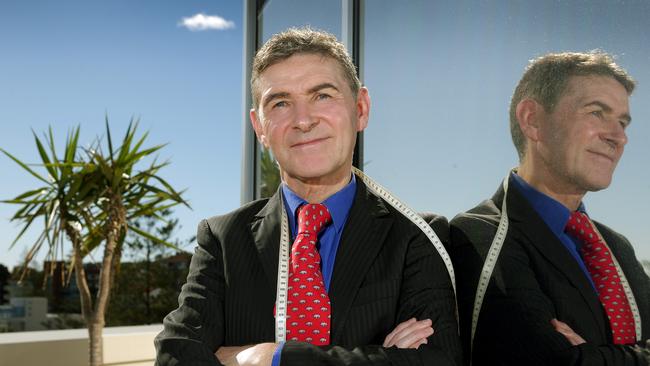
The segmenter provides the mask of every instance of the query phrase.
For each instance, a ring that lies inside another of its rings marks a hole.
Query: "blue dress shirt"
[[[515,173],[511,173],[515,187],[519,190],[528,201],[543,220],[554,235],[559,239],[576,261],[593,287],[596,292],[596,288],[589,272],[585,265],[580,253],[579,248],[581,244],[578,240],[569,235],[564,231],[571,214],[570,210],[561,203],[531,186]],[[577,210],[586,214],[585,208],[582,202]]]
[[[332,219],[332,223],[323,230],[319,235],[319,240],[317,245],[321,258],[321,269],[326,289],[329,290],[329,287],[334,267],[334,263],[338,247],[345,224],[356,193],[356,179],[353,173],[350,182],[343,188],[322,202],[328,209]],[[297,223],[297,209],[308,202],[299,196],[283,183],[281,187],[283,194],[285,208],[287,212],[290,232],[291,232],[291,242],[295,239]],[[274,353],[272,361],[272,366],[279,366],[281,351],[283,347],[283,343],[281,343]]]

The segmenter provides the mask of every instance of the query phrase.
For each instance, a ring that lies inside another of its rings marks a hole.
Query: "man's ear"
[[[254,108],[250,110],[250,120],[258,140],[264,147],[268,149],[269,147],[267,139],[263,129],[261,121],[255,109]]]
[[[357,97],[356,103],[357,121],[357,131],[363,131],[367,127],[369,119],[370,108],[371,104],[369,93],[367,87],[361,87],[358,92]]]
[[[545,112],[543,106],[533,99],[529,98],[525,98],[519,102],[516,108],[516,117],[520,128],[524,136],[533,141],[538,141],[540,134],[540,124],[545,116]]]

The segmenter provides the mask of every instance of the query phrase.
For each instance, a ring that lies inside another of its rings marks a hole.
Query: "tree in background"
[[[156,159],[142,170],[136,169],[136,164],[160,150],[164,145],[142,148],[148,132],[136,140],[137,122],[130,124],[120,145],[114,148],[107,117],[105,146],[99,137],[82,155],[78,153],[79,127],[69,132],[62,157],[58,157],[51,127],[45,137],[48,150],[34,132],[34,138],[41,160],[41,165],[47,172],[46,178],[3,149],[1,151],[44,185],[21,194],[5,203],[16,204],[19,208],[11,220],[22,222],[24,226],[12,244],[12,248],[36,219],[42,219],[44,229],[25,257],[25,268],[40,250],[46,250],[46,260],[55,261],[69,251],[66,258],[79,290],[82,315],[89,332],[89,357],[91,366],[101,365],[103,361],[102,336],[107,308],[116,270],[119,266],[125,237],[131,232],[163,245],[174,246],[130,224],[141,217],[149,216],[161,219],[159,213],[181,203],[187,205],[180,193],[158,175],[159,171],[169,163],[157,163]],[[103,249],[97,296],[92,296],[84,269],[83,260],[91,252]],[[65,250],[66,238],[71,246],[70,251]]]
[[[14,267],[11,272],[10,279],[15,286],[12,286],[12,291],[9,293],[10,297],[47,297],[47,294],[45,290],[45,278],[44,273],[41,269],[31,267],[26,270],[23,268]]]
[[[109,326],[161,323],[164,316],[173,310],[178,306],[177,300],[182,284],[187,276],[190,254],[186,252],[179,252],[138,235],[134,235],[125,241],[125,255],[130,256],[130,261],[121,265],[117,274],[114,294],[111,298],[106,320]],[[134,226],[168,242],[180,227],[178,219],[171,219],[172,210],[164,210],[160,214],[166,221],[159,220],[154,217],[142,217],[133,223]],[[178,248],[183,248],[195,240],[195,236],[184,242],[177,240],[172,243]]]
[[[8,268],[2,264],[0,264],[0,305],[6,304],[8,301],[7,295],[5,291],[8,284],[10,277],[11,279],[11,274]]]
[[[280,176],[278,167],[277,163],[271,153],[269,149],[262,148],[260,160],[261,170],[261,197],[270,197],[274,194],[278,187],[280,183]]]
[[[160,257],[148,264],[144,261],[122,263],[119,273],[116,278],[114,291],[111,297],[109,309],[106,316],[107,326],[120,326],[138,324],[150,324],[161,323],[164,317],[178,306],[177,300],[180,292],[181,284],[179,279],[186,279],[189,267],[187,265],[181,266],[175,266],[176,262],[169,261],[169,257]],[[187,259],[186,263],[189,263],[190,253],[180,253]]]

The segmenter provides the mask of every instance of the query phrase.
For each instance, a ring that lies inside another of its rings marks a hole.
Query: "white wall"
[[[27,366],[83,366],[88,364],[88,337],[86,329],[76,329],[74,330],[60,330],[25,332],[9,333],[0,334],[0,366],[12,366],[16,365]],[[162,329],[162,325],[150,325],[147,326],[113,327],[104,329],[103,341],[105,366],[153,366],[155,355],[153,339]]]

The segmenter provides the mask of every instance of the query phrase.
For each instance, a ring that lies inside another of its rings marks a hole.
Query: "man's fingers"
[[[405,348],[416,349],[418,349],[420,345],[427,344],[428,342],[427,338],[423,338],[419,340]]]
[[[560,333],[568,340],[570,344],[576,346],[587,342],[578,334],[567,324],[556,319],[552,319],[551,322],[556,331]]]
[[[225,366],[248,366],[271,365],[273,355],[278,347],[277,343],[261,343],[261,344],[241,346],[233,346],[219,347],[215,354],[221,364]]]
[[[392,341],[396,333],[400,332],[402,330],[412,324],[416,322],[416,318],[411,318],[406,321],[399,324],[398,325],[392,332],[387,335],[384,341],[383,346],[386,347],[391,347],[392,345]]]
[[[236,364],[236,357],[238,353],[251,346],[222,346],[216,351],[215,355],[223,365],[229,365]]]
[[[567,325],[567,324],[556,319],[552,319],[550,323],[554,326],[555,330],[565,335],[570,335],[575,332]]]
[[[391,347],[397,343],[397,341],[403,338],[408,334],[418,330],[424,327],[430,326],[430,320],[426,319],[418,321],[414,318],[412,318],[398,325],[386,338],[384,342],[384,347]]]
[[[400,339],[396,337],[394,344],[399,348],[413,348],[412,345],[419,343],[424,339],[426,340],[427,337],[431,336],[434,332],[433,328],[429,327],[418,329],[403,335]]]
[[[556,319],[552,319],[551,322],[551,323],[556,330],[558,331],[562,330],[565,331],[570,330],[570,328],[567,324]]]
[[[396,346],[400,348],[407,348],[421,339],[430,336],[433,332],[432,323],[430,319],[425,319],[418,321],[412,321],[410,320],[400,324],[394,331],[389,334],[384,342],[383,347],[389,347]]]

